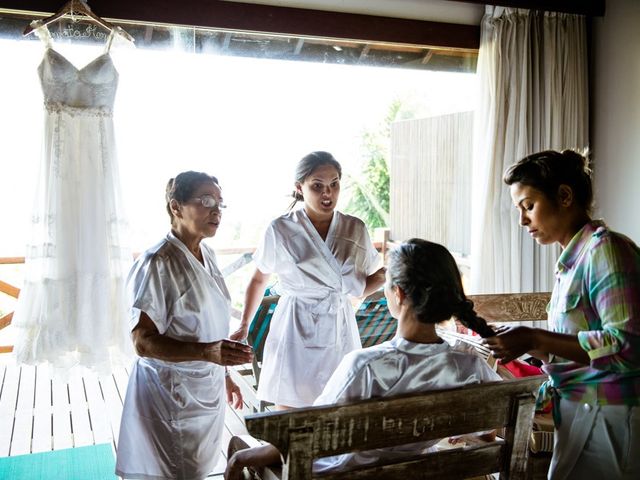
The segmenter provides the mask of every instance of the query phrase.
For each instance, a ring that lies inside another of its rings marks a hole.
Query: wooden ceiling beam
[[[229,2],[218,0],[159,0],[147,1],[115,0],[88,0],[92,10],[102,17],[117,20],[156,24],[173,24],[209,28],[327,38],[348,39],[369,42],[395,43],[474,50],[479,49],[480,26],[454,24],[346,13],[256,4]],[[60,8],[63,0],[0,0],[0,8],[24,11],[54,13]]]

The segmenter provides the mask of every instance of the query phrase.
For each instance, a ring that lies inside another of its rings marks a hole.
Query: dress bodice
[[[104,52],[83,67],[79,69],[65,57],[54,49],[50,31],[40,21],[36,21],[32,23],[36,33],[45,44],[46,48],[44,56],[38,70],[44,97],[45,104],[49,110],[56,110],[63,107],[98,109],[104,111],[111,112],[114,104],[118,81],[118,73],[114,65],[109,52],[116,29],[112,30],[106,41]]]
[[[79,70],[72,63],[54,49],[49,47],[46,50],[38,71],[44,95],[45,105],[61,105],[79,108],[102,108],[113,109],[118,80],[118,73],[108,53],[102,54]]]

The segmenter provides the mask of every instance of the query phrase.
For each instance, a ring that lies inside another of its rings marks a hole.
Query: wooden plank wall
[[[464,255],[470,254],[472,137],[473,112],[462,112],[447,115],[397,122],[392,125],[390,171],[390,237],[398,241],[416,237],[424,238],[445,245],[449,250]]]

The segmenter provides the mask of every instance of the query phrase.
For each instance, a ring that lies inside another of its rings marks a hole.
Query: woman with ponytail
[[[436,324],[454,317],[484,337],[493,336],[493,331],[473,309],[473,303],[465,297],[458,267],[449,251],[441,245],[419,239],[411,239],[390,252],[386,274],[385,293],[390,313],[399,321],[396,338],[382,344],[349,353],[342,361],[313,405],[323,405],[454,387],[483,382],[497,381],[501,379],[480,356],[453,349],[437,335]],[[430,450],[435,441],[389,449],[377,450],[320,459],[314,462],[314,472],[326,472],[372,462],[380,458],[391,459]],[[271,444],[256,448],[236,451],[230,458],[225,476],[227,480],[240,480],[243,467],[272,465],[279,462],[279,452]]]
[[[289,212],[272,221],[254,255],[256,269],[247,288],[240,328],[229,337],[237,341],[246,338],[249,325],[263,297],[263,293],[272,274],[278,274],[280,299],[273,316],[264,349],[262,368],[257,394],[259,399],[274,403],[278,409],[310,406],[322,390],[327,381],[345,354],[361,347],[359,334],[350,296],[362,297],[378,289],[384,282],[384,271],[379,266],[379,256],[370,239],[365,225],[361,219],[339,212],[336,208],[340,192],[341,166],[329,152],[317,151],[304,156],[297,164],[293,193],[294,201]],[[302,208],[292,209],[300,200]]]

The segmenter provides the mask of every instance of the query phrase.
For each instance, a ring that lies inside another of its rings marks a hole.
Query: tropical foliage
[[[364,156],[363,166],[361,176],[346,175],[346,185],[350,198],[345,211],[362,219],[370,230],[379,227],[386,227],[389,223],[389,169],[388,164],[391,124],[398,116],[402,105],[400,100],[396,100],[390,106],[386,116],[377,129],[370,131],[365,131],[362,136]]]

